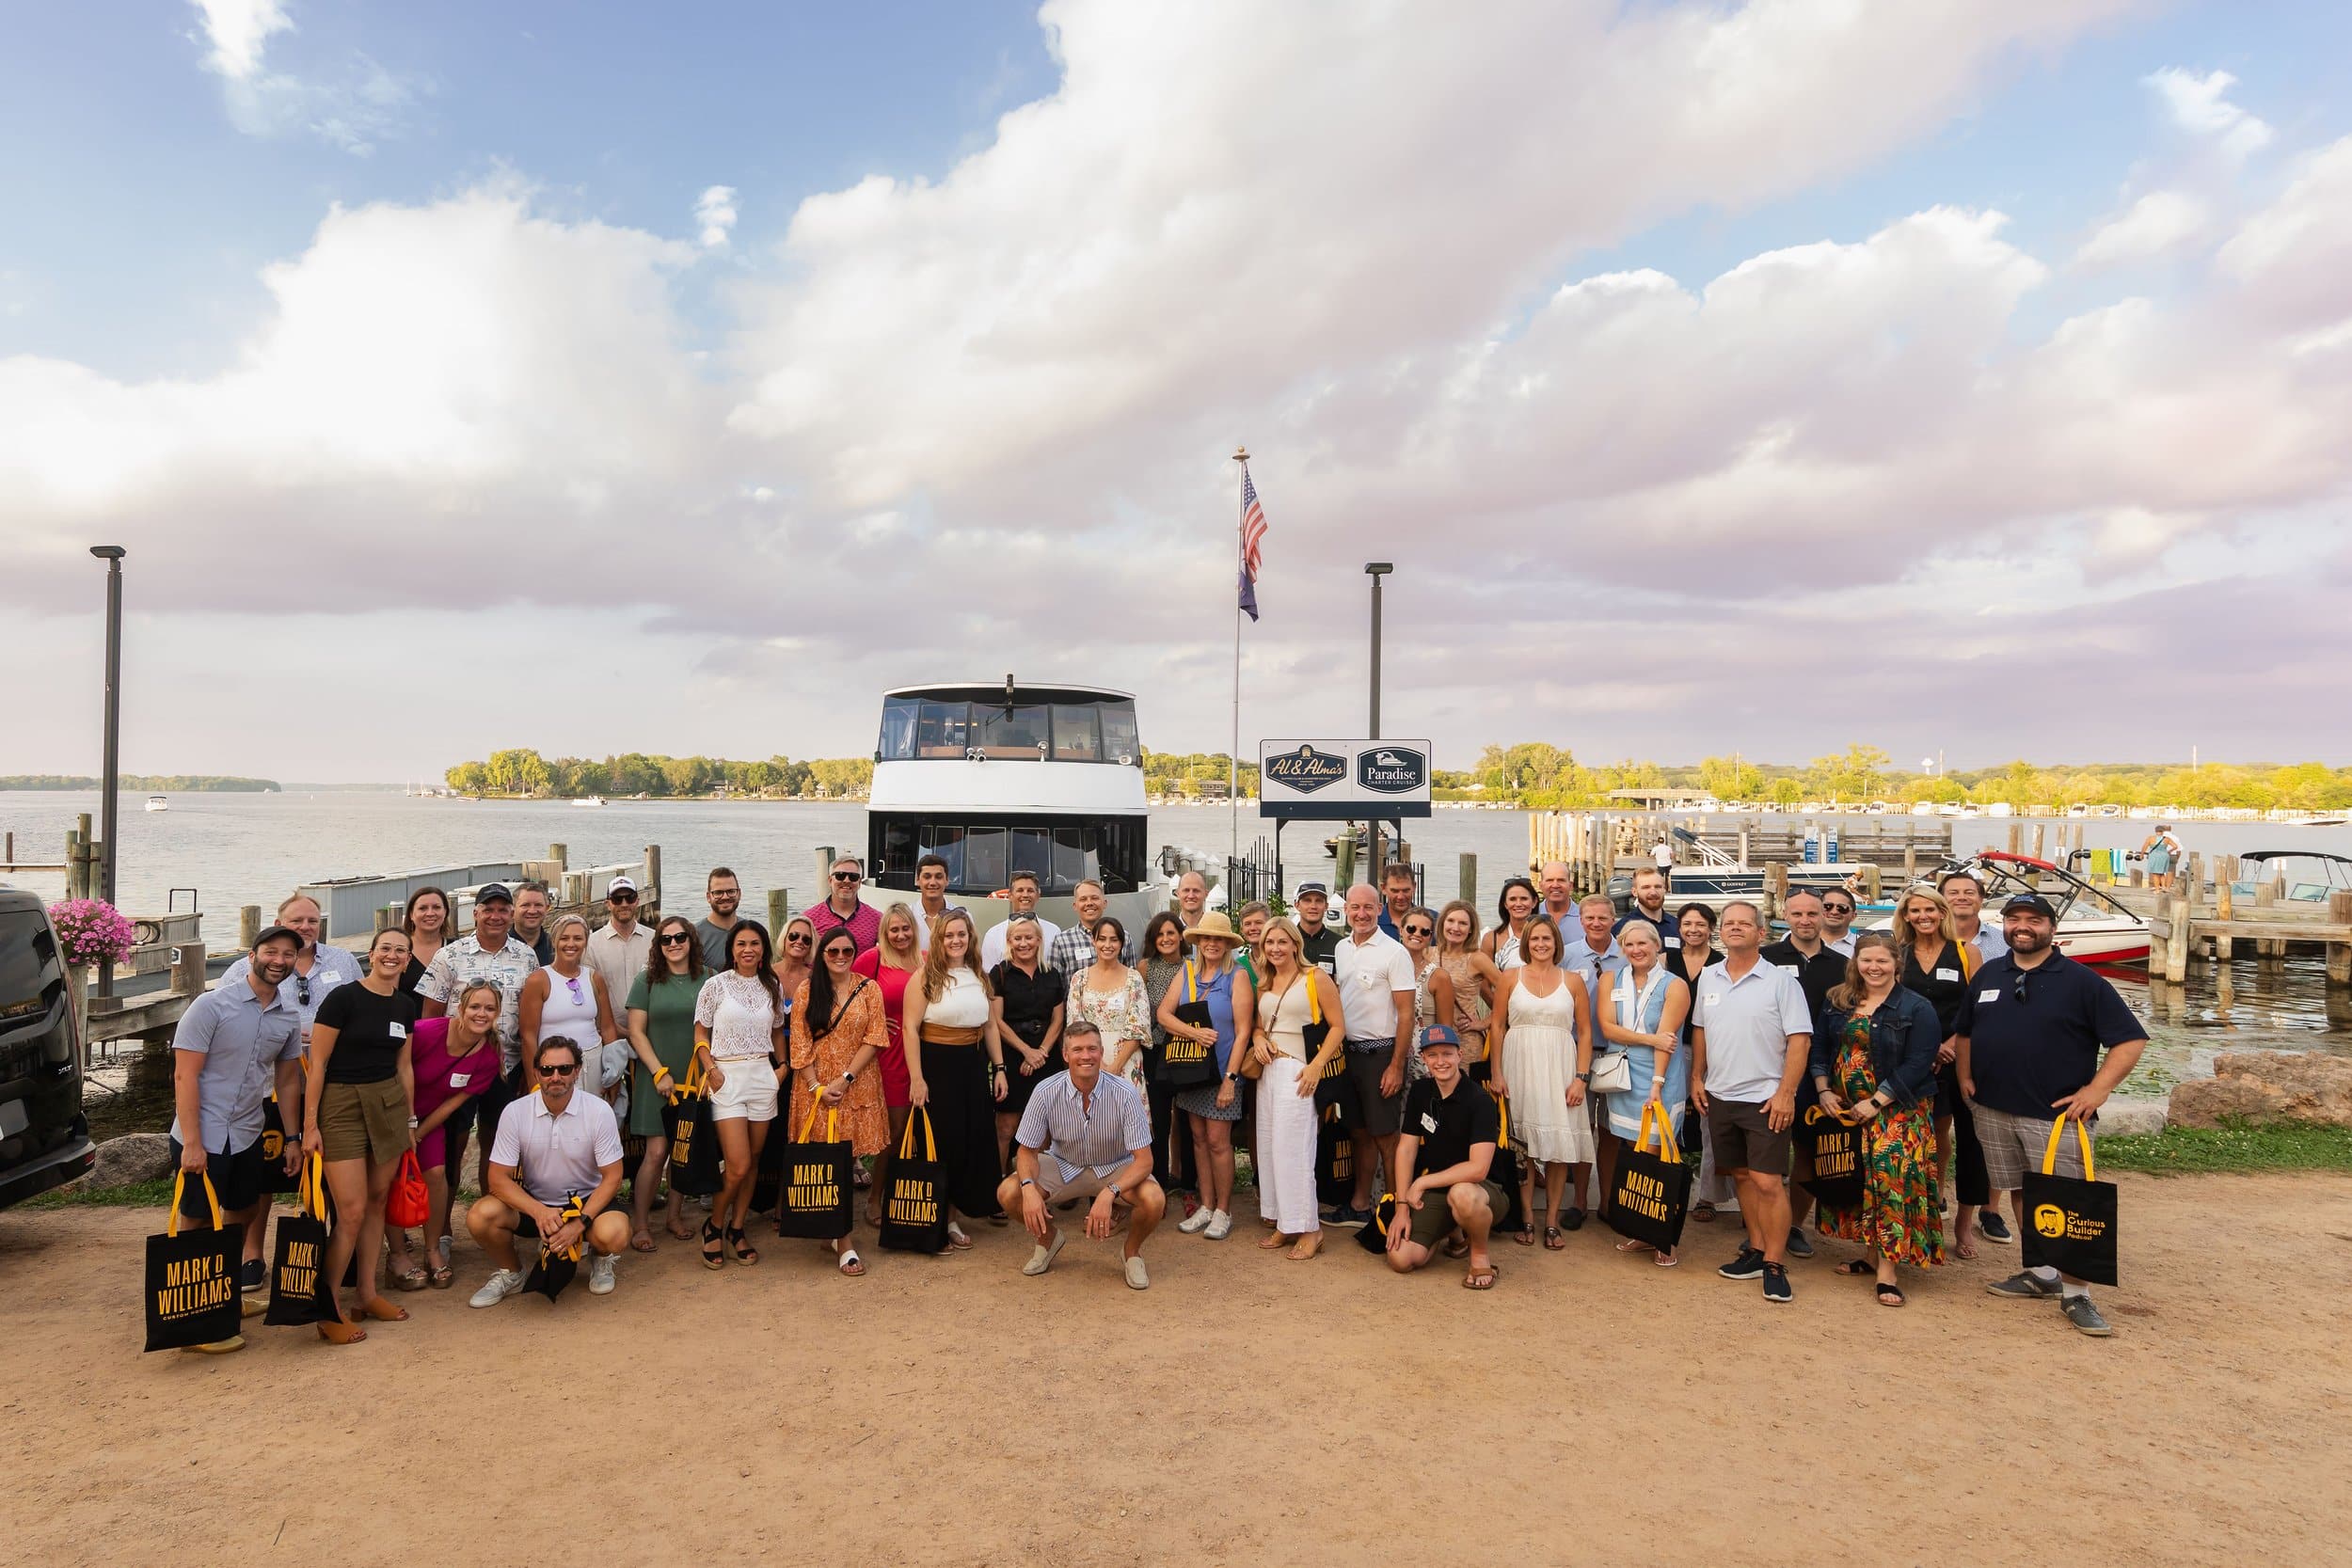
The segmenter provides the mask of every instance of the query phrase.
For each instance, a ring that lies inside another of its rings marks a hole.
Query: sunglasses
[[[296,977],[298,1006],[307,1007],[311,1002],[310,983],[308,977],[297,974]]]
[[[834,881],[837,883],[854,883],[863,881],[862,873],[840,871],[835,871],[831,874]]]
[[[1427,937],[1433,934],[1433,928],[1427,926],[1420,925],[1407,925],[1401,928],[1405,934],[1410,936]]]
[[[566,1077],[576,1074],[580,1070],[579,1063],[541,1066],[538,1069],[542,1077]]]
[[[638,895],[629,893],[608,894],[608,902],[615,904],[624,904],[632,905],[639,902]]]
[[[565,978],[565,983],[575,1005],[584,1002],[584,992],[580,979],[575,976]]]
[[[662,946],[688,946],[694,940],[691,934],[683,932],[672,932],[662,936],[660,940]]]
[[[856,945],[852,942],[837,943],[823,949],[823,956],[829,960],[838,957],[853,960],[856,955]]]
[[[1850,914],[1854,912],[1855,906],[1840,904],[1824,904],[1823,908],[1824,913],[1835,914]]]
[[[787,945],[806,945],[812,939],[806,932],[787,932],[784,939]]]
[[[2012,1000],[2023,1006],[2027,1000],[2027,985],[2028,974],[2021,971],[2015,976],[2011,990]]]

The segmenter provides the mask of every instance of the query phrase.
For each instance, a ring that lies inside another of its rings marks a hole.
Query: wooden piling
[[[249,904],[241,906],[239,912],[239,951],[249,953],[257,943],[262,925],[262,906]]]
[[[780,949],[783,931],[790,914],[787,889],[772,888],[768,891],[768,925],[771,944]]]
[[[555,863],[560,872],[568,866],[568,847],[562,843],[550,843],[546,858]]]
[[[2034,859],[2045,859],[2049,858],[2045,852],[2047,824],[2038,821],[2032,827],[2031,853]]]
[[[207,978],[204,944],[199,940],[177,944],[171,949],[170,991],[178,995],[191,997],[201,994],[206,989]]]
[[[1903,864],[1904,885],[1907,887],[1915,883],[1918,878],[1917,850],[1916,844],[1906,842],[1904,848],[1904,861]]]
[[[1343,901],[1346,889],[1354,885],[1357,857],[1354,835],[1348,823],[1341,823],[1335,848],[1335,901]]]
[[[2169,983],[2181,984],[2185,980],[2186,964],[2193,938],[2191,929],[2188,899],[2176,892],[2168,902],[2168,916],[2170,926],[2170,938],[2167,945],[2167,958],[2164,977]]]
[[[2011,855],[2023,854],[2024,835],[2024,824],[2013,820],[2008,824],[2006,835],[2006,849]]]
[[[2234,918],[2234,896],[2233,884],[2239,864],[2237,856],[2227,855],[2217,857],[2215,875],[2215,915],[2217,922],[2227,923]],[[2217,933],[2214,939],[2216,961],[2225,965],[2233,958],[2233,937]]]
[[[2256,890],[2255,903],[2258,910],[2274,908],[2284,895],[2283,877],[2274,877],[2259,884]],[[2258,938],[2255,942],[2255,951],[2259,961],[2274,961],[2283,958],[2287,947],[2282,939]]]
[[[639,890],[642,911],[648,923],[659,918],[660,911],[661,852],[659,845],[646,845],[643,851],[643,881]]]
[[[1882,894],[1882,868],[1874,862],[1864,862],[1860,869],[1861,895],[1863,899],[1874,903],[1880,900]]]
[[[1475,906],[1477,901],[1478,877],[1478,860],[1474,852],[1461,852],[1458,859],[1457,880],[1457,897]]]
[[[1765,914],[1768,921],[1780,918],[1784,911],[1788,883],[1788,866],[1784,863],[1773,861],[1764,867],[1763,886],[1765,904]]]
[[[2326,947],[2326,974],[2330,986],[2352,985],[2352,942],[2331,942]],[[2330,924],[2341,927],[2352,926],[2352,892],[2335,892],[2328,898],[2328,917]]]

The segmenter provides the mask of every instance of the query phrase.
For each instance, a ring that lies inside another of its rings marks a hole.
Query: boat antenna
[[[1013,673],[1008,672],[1005,676],[1004,686],[1005,712],[1009,720],[1015,705],[1015,682]]]

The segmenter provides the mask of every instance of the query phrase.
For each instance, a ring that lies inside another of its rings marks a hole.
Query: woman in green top
[[[644,1253],[656,1250],[649,1223],[651,1197],[662,1177],[669,1150],[661,1111],[673,1101],[695,1050],[695,1007],[704,982],[705,959],[693,926],[681,916],[666,916],[659,922],[645,969],[632,983],[625,1004],[628,1037],[634,1052],[628,1132],[646,1140],[644,1157],[631,1186],[632,1247]],[[684,1242],[693,1239],[681,1212],[681,1196],[673,1188],[668,1196],[665,1218],[670,1235]]]

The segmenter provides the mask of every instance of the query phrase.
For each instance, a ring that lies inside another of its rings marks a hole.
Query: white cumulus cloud
[[[2273,138],[2272,127],[2228,100],[2225,93],[2237,82],[2232,72],[2217,70],[2201,76],[2177,68],[2166,68],[2145,78],[2146,84],[2156,92],[2176,125],[2195,135],[2209,139],[2231,156],[2242,157],[2265,146]]]
[[[725,245],[739,217],[736,188],[728,185],[713,185],[707,188],[697,199],[694,211],[699,244],[706,248],[714,248]]]
[[[293,24],[282,0],[192,0],[213,49],[206,62],[209,68],[231,82],[248,82],[262,71],[265,45],[272,34],[292,29]]]
[[[2205,203],[2186,192],[2168,189],[2150,192],[2140,197],[2124,212],[2100,227],[2077,251],[2074,260],[2077,266],[2091,268],[2135,263],[2168,254],[2205,231],[2211,219]]]

